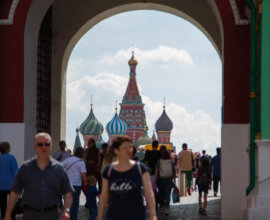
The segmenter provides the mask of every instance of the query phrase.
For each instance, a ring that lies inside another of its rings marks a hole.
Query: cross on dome
[[[115,102],[116,104],[115,109],[116,114],[118,110],[117,105],[117,100]]]
[[[163,97],[163,108],[164,110],[166,106],[165,103],[165,97]]]

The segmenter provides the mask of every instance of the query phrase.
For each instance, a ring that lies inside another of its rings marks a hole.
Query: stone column
[[[181,174],[181,170],[178,175],[178,186],[180,194],[180,196],[186,196],[186,174],[182,173]]]
[[[255,207],[249,209],[249,220],[266,219],[270,219],[270,168],[269,170],[270,164],[270,140],[259,140],[255,142],[258,148],[258,157],[257,161],[258,171],[258,176],[257,180],[258,188],[258,192],[256,196],[255,197]]]

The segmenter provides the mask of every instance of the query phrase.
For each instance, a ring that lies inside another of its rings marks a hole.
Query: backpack
[[[197,185],[203,188],[207,188],[211,182],[211,177],[209,171],[210,170],[203,169],[198,171],[200,172],[199,173],[197,179]]]
[[[158,169],[159,177],[162,178],[172,178],[174,175],[174,166],[171,160],[167,159],[169,160],[159,160],[158,163]]]

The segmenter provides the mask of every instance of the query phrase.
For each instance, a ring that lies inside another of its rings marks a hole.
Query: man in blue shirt
[[[7,203],[7,199],[8,195],[10,192],[10,187],[14,177],[18,169],[17,161],[13,155],[9,154],[10,150],[10,144],[7,142],[1,142],[0,145],[0,195],[0,201],[1,215],[3,219],[5,215],[5,211]]]
[[[214,196],[217,196],[218,188],[219,183],[221,179],[221,164],[220,166],[221,158],[221,148],[219,147],[217,148],[216,149],[217,155],[212,158],[211,162],[210,167],[213,173],[213,182]]]
[[[23,192],[22,196],[22,200],[24,208],[24,219],[31,220],[37,220],[59,219],[61,214],[61,220],[66,220],[70,219],[70,209],[72,202],[72,195],[73,189],[66,173],[61,163],[51,158],[50,153],[52,146],[52,140],[49,134],[45,133],[38,133],[35,137],[34,148],[36,152],[36,156],[25,162],[18,171],[14,179],[10,189],[10,195],[7,206],[6,213],[4,220],[11,220],[11,213],[19,195]],[[63,195],[64,199],[64,211],[60,214],[59,205]]]

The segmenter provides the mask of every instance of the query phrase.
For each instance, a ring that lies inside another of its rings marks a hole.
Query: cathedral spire
[[[128,63],[129,63],[130,67],[130,76],[127,88],[125,94],[123,98],[122,104],[132,103],[141,104],[142,104],[141,95],[140,97],[138,86],[136,80],[136,74],[135,69],[138,62],[137,61],[134,56],[134,51],[132,51],[132,56]]]
[[[127,127],[126,135],[130,136],[132,139],[133,144],[136,145],[136,140],[137,142],[138,138],[142,136],[144,132],[144,124],[145,116],[144,105],[141,98],[138,87],[136,79],[136,74],[135,70],[138,63],[135,57],[134,53],[134,49],[133,48],[131,57],[128,63],[130,67],[129,80],[126,90],[124,97],[123,95],[122,103],[120,103],[120,110],[119,117],[126,123]]]
[[[134,56],[134,49],[132,49],[132,56],[129,61],[128,63],[130,67],[130,76],[131,76],[135,77],[136,75],[136,67],[138,63]]]

